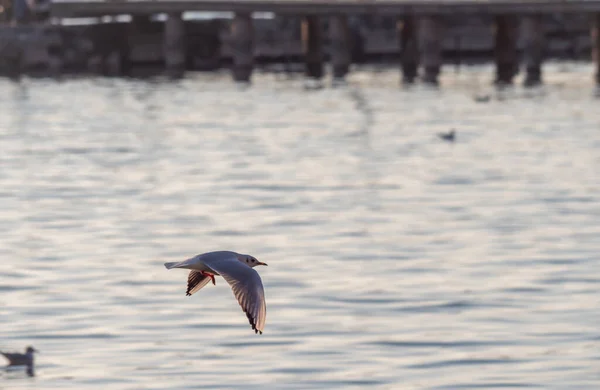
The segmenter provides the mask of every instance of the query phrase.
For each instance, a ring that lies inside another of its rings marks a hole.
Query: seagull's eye
[[[253,259],[252,258],[252,262],[255,262],[257,260]]]

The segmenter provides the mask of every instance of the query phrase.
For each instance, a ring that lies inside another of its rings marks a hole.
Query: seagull
[[[25,351],[25,354],[19,353],[12,353],[0,352],[9,362],[9,366],[16,366],[25,365],[29,367],[33,367],[34,357],[34,352],[40,352],[31,346],[28,346]]]
[[[455,138],[455,131],[453,128],[450,132],[446,133],[438,133],[438,137],[442,139],[443,140],[450,142],[454,142]]]
[[[478,95],[474,97],[475,102],[482,103],[486,103],[490,101],[491,99],[490,95]]]
[[[259,261],[251,255],[241,254],[231,251],[216,251],[197,255],[184,261],[178,262],[168,262],[164,264],[167,269],[180,268],[191,270],[188,277],[186,296],[190,296],[201,289],[211,281],[216,286],[215,275],[220,275],[229,283],[238,302],[245,313],[253,330],[257,333],[262,334],[266,318],[266,307],[264,291],[260,275],[252,268],[259,265],[267,266],[267,264]]]

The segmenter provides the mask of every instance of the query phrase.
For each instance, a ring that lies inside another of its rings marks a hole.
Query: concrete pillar
[[[365,40],[361,33],[359,24],[355,22],[356,23],[349,23],[348,28],[349,37],[350,43],[350,63],[363,63],[366,61]],[[352,21],[352,19],[349,20]]]
[[[102,68],[103,74],[110,75],[114,76],[118,75],[123,74],[124,68],[124,64],[123,51],[116,50],[107,55],[103,60]]]
[[[47,48],[48,58],[48,69],[50,73],[54,76],[59,76],[62,72],[64,66],[65,44],[61,35],[57,30],[55,33],[50,35],[50,40],[49,44]]]
[[[116,30],[115,39],[119,39],[120,43],[116,47],[112,45],[109,46],[109,50],[105,51],[108,56],[105,61],[106,71],[108,74],[117,75],[129,74],[131,70],[131,49],[129,46],[129,41],[125,35],[127,30],[123,31],[124,30]],[[112,53],[115,50],[116,48],[116,52]]]
[[[524,86],[533,86],[541,84],[541,67],[543,58],[544,46],[544,35],[543,20],[541,15],[527,15],[522,19],[521,31],[524,42],[524,49],[523,58],[526,74],[524,82]]]
[[[420,57],[423,68],[423,81],[428,84],[437,85],[440,69],[442,62],[442,51],[443,29],[441,18],[432,16],[422,16],[419,21],[419,37]]]
[[[317,16],[311,15],[305,17],[302,22],[302,35],[303,49],[305,57],[306,75],[311,78],[320,79],[323,77],[323,36],[320,24],[320,20]]]
[[[231,26],[231,44],[233,59],[233,66],[232,71],[233,79],[237,82],[250,82],[254,61],[254,34],[251,13],[236,13]]]
[[[130,22],[126,26],[126,44],[127,52],[125,56],[126,62],[124,67],[125,73],[131,74],[134,70],[137,64],[142,64],[157,61],[164,61],[164,27],[151,20],[150,15],[141,14],[143,15],[133,14]]]
[[[596,69],[595,78],[596,84],[600,86],[600,13],[597,13],[592,16],[591,36],[592,42],[592,57],[595,64]]]
[[[185,70],[186,60],[185,28],[181,13],[169,13],[164,26],[164,55],[167,72],[175,76],[181,76]]]
[[[417,75],[418,71],[419,58],[418,37],[417,25],[415,17],[411,15],[406,15],[398,24],[398,32],[400,35],[399,40],[401,44],[401,66],[403,77],[403,83],[408,84],[413,83]]]
[[[333,77],[337,79],[342,79],[348,73],[351,61],[350,48],[350,38],[346,16],[337,15],[331,17],[329,22],[330,38],[331,44],[330,49],[331,61],[333,72]]]
[[[9,77],[14,80],[20,79],[23,71],[24,53],[23,45],[20,45],[18,41],[8,40],[4,42],[0,48],[0,73]]]
[[[199,21],[189,24],[188,36],[190,37],[188,44],[186,45],[193,68],[201,70],[215,70],[220,67],[221,49],[222,45],[220,33],[220,29],[221,21],[213,19],[214,20]]]
[[[518,70],[518,55],[517,50],[518,28],[517,19],[515,15],[497,15],[495,22],[495,44],[496,70],[496,84],[511,84],[514,77]]]

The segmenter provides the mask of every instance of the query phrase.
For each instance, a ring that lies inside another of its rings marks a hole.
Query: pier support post
[[[305,56],[306,75],[311,78],[320,79],[323,77],[323,38],[319,18],[314,15],[309,15],[304,18],[302,22],[302,33],[303,49]]]
[[[251,13],[236,13],[231,26],[231,45],[233,57],[233,62],[232,73],[234,81],[239,82],[250,82],[252,72],[254,63],[254,47],[253,43],[254,35]]]
[[[420,57],[424,72],[423,75],[423,81],[428,84],[434,85],[438,85],[438,77],[442,61],[442,46],[443,32],[442,21],[439,17],[429,16],[422,16],[419,22],[419,45],[421,53]]]
[[[521,31],[523,35],[524,43],[524,50],[523,57],[526,74],[524,82],[524,86],[533,86],[538,85],[542,82],[541,75],[541,65],[543,60],[544,42],[544,37],[543,20],[541,15],[529,15],[524,17],[521,27]]]
[[[415,17],[411,15],[407,15],[402,20],[398,22],[398,32],[400,35],[399,40],[401,44],[401,66],[403,79],[403,83],[408,84],[413,83],[418,73],[419,55],[417,27]]]
[[[495,83],[499,85],[511,84],[514,76],[516,75],[518,68],[518,56],[517,49],[518,27],[516,15],[497,15],[495,21],[495,44],[496,70],[496,78]]]
[[[600,13],[596,13],[592,15],[592,19],[593,17],[591,28],[592,52],[592,57],[595,64],[596,71],[595,76],[596,85],[600,86]]]
[[[156,21],[151,20],[151,15],[145,14],[132,14],[130,23],[126,24],[126,42],[125,46],[127,51],[125,55],[124,68],[125,73],[136,73],[136,66],[141,65],[137,72],[145,70],[153,72],[143,65],[161,62],[164,68],[165,64],[165,47],[164,40],[165,38],[164,25]]]
[[[346,16],[337,15],[331,17],[329,22],[330,38],[331,43],[330,50],[331,62],[334,79],[343,79],[348,72],[351,62],[349,33],[347,20]]]
[[[59,31],[55,30],[55,34],[52,34],[52,38],[47,48],[48,58],[48,69],[50,73],[54,76],[58,76],[61,74],[64,63],[64,59],[65,43]],[[21,54],[24,52],[20,50]]]
[[[184,71],[186,62],[185,43],[185,28],[181,13],[169,13],[164,26],[164,51],[165,65],[168,73],[177,77],[182,75]]]
[[[201,21],[190,23],[189,28],[186,32],[189,42],[186,46],[188,51],[189,58],[188,62],[194,69],[205,70],[214,70],[219,69],[220,65],[222,42],[220,33],[221,21],[214,19],[213,20]]]

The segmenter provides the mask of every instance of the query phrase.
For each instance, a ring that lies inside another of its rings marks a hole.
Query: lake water
[[[441,90],[400,88],[397,69],[362,68],[352,73],[347,86],[306,92],[302,79],[258,72],[250,89],[233,85],[227,72],[192,75],[182,81],[102,79],[0,81],[0,350],[21,350],[29,343],[40,350],[33,379],[20,370],[0,370],[0,389],[342,389],[504,389],[508,388],[599,389],[600,381],[600,107],[594,93],[592,65],[547,64],[545,88],[492,90],[492,65],[444,70]],[[198,253],[227,249],[251,254],[270,265],[259,269],[267,295],[267,320],[264,335],[255,335],[222,277],[190,298],[185,296],[187,271],[164,269],[163,262],[183,260]],[[457,128],[457,141],[452,144],[438,140],[435,133]],[[489,103],[474,102],[473,95],[490,93]]]

